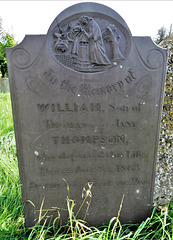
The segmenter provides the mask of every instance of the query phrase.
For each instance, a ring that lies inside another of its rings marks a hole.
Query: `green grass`
[[[140,224],[121,225],[117,217],[110,219],[109,225],[98,228],[90,226],[83,220],[77,218],[77,213],[74,213],[73,209],[75,202],[71,199],[67,199],[67,207],[69,214],[69,218],[66,226],[58,227],[56,221],[53,226],[39,226],[39,220],[33,228],[26,229],[24,225],[24,220],[22,203],[19,177],[17,159],[12,116],[11,109],[10,95],[6,93],[4,94],[0,94],[0,149],[0,240],[8,239],[13,240],[25,239],[40,240],[47,239],[51,240],[70,239],[81,239],[104,240],[117,239],[156,240],[173,240],[173,201],[168,206],[162,207],[155,207],[150,218]]]
[[[2,136],[12,131],[14,131],[13,121],[11,107],[10,94],[8,93],[0,93],[0,136]]]

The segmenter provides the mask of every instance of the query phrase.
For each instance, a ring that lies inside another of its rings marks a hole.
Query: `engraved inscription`
[[[116,103],[113,103],[109,104],[109,109],[110,111],[125,112],[123,113],[131,111],[134,112],[139,112],[141,111],[141,107],[143,104],[144,103],[139,103],[135,106],[130,106],[132,107],[126,106],[117,106],[117,105]]]
[[[115,119],[117,120],[112,124],[113,127],[118,128],[136,128],[137,127],[137,123],[134,121],[120,121],[119,119]]]
[[[137,79],[135,74],[133,70],[130,68],[127,73],[126,77],[124,79],[113,82],[110,84],[102,85],[95,87],[93,87],[92,83],[83,83],[79,85],[81,86],[77,86],[72,83],[72,81],[68,80],[64,80],[61,82],[60,89],[68,93],[70,92],[73,94],[77,93],[81,95],[88,96],[105,96],[109,94],[121,92],[124,89],[125,85],[129,85],[133,83]]]
[[[66,122],[62,123],[57,121],[58,122],[56,122],[52,120],[43,120],[44,123],[45,121],[45,125],[47,130],[50,129],[62,129],[60,128],[67,129],[79,129],[90,128],[94,128],[95,125],[87,123],[70,122]]]
[[[77,87],[72,84],[71,83],[69,80],[63,80],[61,83],[60,89],[65,90],[67,93],[70,92],[74,94],[75,94],[75,93],[77,89]]]
[[[86,78],[82,79],[77,83],[68,78],[64,79],[59,82],[57,76],[56,70],[51,68],[41,74],[41,81],[37,83],[39,83],[39,86],[42,82],[44,85],[52,90],[58,91],[60,90],[66,93],[70,93],[74,95],[80,96],[84,95],[85,96],[105,96],[111,94],[117,94],[123,92],[125,88],[134,86],[134,84],[138,83],[135,72],[130,67],[125,77],[119,78],[117,79],[115,74],[115,78],[114,81],[104,84],[99,82],[96,86],[94,78],[90,83],[88,83]],[[143,89],[144,88],[146,84],[142,82],[137,88],[136,91],[140,93],[141,89]],[[33,91],[34,90],[34,82],[31,82],[33,87]],[[35,79],[32,79],[37,82],[35,84],[39,81]],[[105,79],[106,83],[107,79]]]
[[[110,180],[109,180],[102,182],[97,182],[93,181],[93,184],[96,188],[101,187],[106,188],[104,187],[120,186],[127,187],[129,186],[144,185],[148,184],[148,181],[139,179],[137,178],[132,178],[128,181],[129,182],[121,180],[123,181],[114,182]],[[46,190],[63,189],[64,189],[64,185],[62,185],[56,182],[50,183],[45,182],[41,184],[36,183],[34,182],[30,182],[29,187],[29,189],[32,193],[32,191],[43,190],[43,191]],[[83,189],[83,185],[79,183],[78,184],[75,182],[71,182],[70,185],[70,189],[75,188]],[[131,194],[135,192],[132,190],[127,189],[123,189],[123,192],[129,194]]]
[[[101,103],[90,103],[84,104],[86,103],[81,104],[75,103],[67,103],[63,104],[59,103],[54,103],[50,104],[48,103],[46,104],[37,104],[37,109],[39,112],[66,113],[92,113],[97,112],[104,113],[105,109],[102,108]],[[140,112],[141,110],[141,106],[143,106],[143,103],[139,103],[135,106],[117,106],[117,103],[112,103],[108,104],[108,111],[113,112],[117,111],[118,112],[131,112],[129,111],[136,112]],[[118,127],[119,123],[117,120],[117,125]]]
[[[133,178],[131,179],[127,182],[128,181],[120,181],[116,184],[119,186],[130,186],[133,185],[131,186],[139,185],[143,185],[148,184],[148,181],[144,180],[141,180],[137,178]]]
[[[92,152],[88,151],[84,153],[77,153],[79,152],[73,153],[61,152],[56,155],[48,155],[47,153],[43,152],[44,153],[37,156],[36,156],[38,161],[46,163],[47,162],[54,162],[59,160],[59,159],[63,160],[64,159],[76,160],[87,159],[97,159],[95,158],[102,159],[115,159],[113,160],[120,159],[122,162],[125,158],[127,160],[140,159],[148,158],[146,157],[148,156],[146,152],[143,152],[139,150],[132,150],[130,151],[122,151],[124,152],[116,151],[96,151]]]
[[[43,120],[44,124],[45,124],[45,128],[48,130],[49,129],[89,129],[99,131],[103,130],[106,127],[110,126],[113,128],[137,128],[137,122],[135,121],[123,121],[119,119],[116,119],[113,123],[109,123],[107,122],[100,124],[96,124],[84,122],[79,123],[77,122],[66,122],[62,123],[57,121],[49,120]]]
[[[132,151],[127,151],[126,153],[126,157],[129,158],[141,158],[139,157],[146,158],[147,157],[147,153],[146,152],[142,152],[138,150],[136,151],[130,150]]]
[[[84,103],[80,105],[77,103],[71,104],[67,103],[63,104],[59,103],[53,103],[51,104],[37,104],[37,108],[39,112],[47,112],[47,111],[51,112],[68,113],[79,113],[86,112],[84,113],[93,112],[104,112],[103,108],[102,110],[101,108],[101,104],[99,103],[92,103],[86,104]]]
[[[140,171],[140,168],[138,164],[133,164],[135,165],[120,165],[112,166],[112,168],[108,168],[101,166],[96,167],[98,168],[83,168],[79,166],[75,167],[77,168],[73,170],[72,168],[58,169],[60,168],[55,169],[51,169],[47,167],[41,167],[40,170],[40,174],[41,176],[54,175],[61,174],[65,175],[74,174],[86,174],[84,173],[92,174],[96,174],[103,173],[103,174],[107,173],[111,174],[127,172],[136,172]]]
[[[81,137],[77,136],[70,137],[68,136],[53,136],[52,139],[55,145],[56,144],[102,144],[100,145],[109,144],[123,144],[127,145],[128,143],[127,137],[124,135],[118,136],[120,135],[117,135],[113,136],[79,136]]]

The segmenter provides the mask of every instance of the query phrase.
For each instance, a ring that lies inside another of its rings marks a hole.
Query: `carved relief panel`
[[[90,73],[95,72],[99,72],[103,71],[108,70],[116,66],[126,59],[129,53],[131,45],[131,37],[127,30],[119,23],[113,19],[106,16],[100,14],[100,15],[96,17],[85,15],[81,15],[73,17],[67,20],[66,23],[59,23],[51,32],[49,36],[49,45],[51,53],[55,60],[65,66],[76,71]]]

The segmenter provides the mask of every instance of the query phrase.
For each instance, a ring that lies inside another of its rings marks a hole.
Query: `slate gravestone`
[[[7,78],[0,78],[0,91],[1,93],[5,93],[9,92],[9,79]]]
[[[63,224],[67,220],[68,214],[66,200],[68,194],[67,183],[70,189],[70,199],[75,200],[75,213],[84,200],[85,201],[78,217],[83,218],[87,212],[86,221],[91,225],[100,225],[107,224],[111,218],[117,215],[121,201],[124,196],[120,219],[122,223],[139,222],[149,216],[152,210],[153,193],[161,111],[166,67],[167,52],[154,44],[150,37],[133,37],[125,21],[113,10],[103,5],[91,3],[80,3],[67,9],[57,16],[49,28],[47,35],[27,35],[19,45],[12,48],[7,48],[7,54],[17,147],[22,194],[26,219],[26,226],[32,226],[38,217],[41,204],[44,198],[43,210],[58,206]],[[49,212],[48,215],[58,216],[58,210]],[[32,201],[35,208],[26,200]]]

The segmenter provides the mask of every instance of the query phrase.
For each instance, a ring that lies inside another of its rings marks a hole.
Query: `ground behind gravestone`
[[[111,219],[110,220],[109,226],[104,226],[100,228],[89,226],[84,221],[75,219],[72,213],[74,201],[69,199],[68,198],[66,207],[69,212],[69,217],[67,225],[60,228],[58,226],[58,219],[53,226],[39,226],[38,220],[34,227],[25,230],[21,195],[20,186],[15,143],[11,106],[10,95],[6,93],[1,93],[0,96],[0,161],[0,233],[0,239],[41,239],[107,239],[169,239],[169,240],[173,239],[173,201],[165,206],[158,206],[154,208],[151,217],[146,219],[147,220],[139,224],[127,225],[122,226],[117,217],[121,213],[121,209],[123,206],[123,201],[119,212],[120,213],[115,213],[115,218]],[[44,215],[45,211],[40,211],[40,216]],[[39,207],[44,209],[44,205]]]

